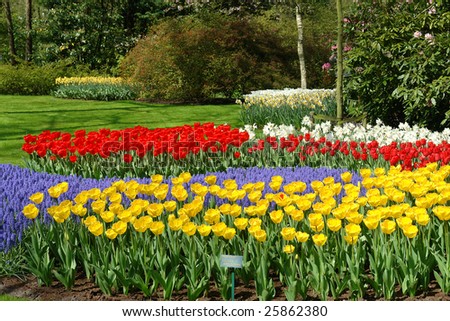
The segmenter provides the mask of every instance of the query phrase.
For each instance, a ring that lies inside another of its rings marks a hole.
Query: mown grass
[[[7,163],[19,165],[24,165],[22,160],[26,155],[21,149],[24,134],[37,134],[44,130],[73,132],[78,129],[95,130],[102,128],[120,129],[139,125],[151,128],[162,128],[189,124],[211,122],[218,124],[227,123],[235,127],[243,127],[239,117],[240,106],[236,105],[182,105],[154,104],[132,101],[119,101],[107,102],[61,99],[48,96],[13,96],[1,95],[0,100],[0,163]]]
[[[12,296],[8,295],[0,295],[0,301],[26,301],[26,299]]]

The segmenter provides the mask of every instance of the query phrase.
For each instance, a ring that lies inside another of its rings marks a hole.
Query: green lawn
[[[139,125],[151,128],[161,128],[201,122],[213,122],[217,124],[227,123],[235,127],[243,127],[239,117],[239,105],[175,105],[153,104],[129,101],[104,102],[60,99],[49,96],[8,96],[2,95],[0,99],[0,163],[8,163],[22,165],[22,158],[27,155],[21,151],[24,134],[37,134],[46,129],[54,131],[66,131],[72,133],[77,129],[96,130],[102,128],[120,129]]]

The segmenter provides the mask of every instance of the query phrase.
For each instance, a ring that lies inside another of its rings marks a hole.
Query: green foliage
[[[374,122],[378,118],[388,125],[395,125],[404,121],[436,130],[442,129],[441,123],[449,109],[450,73],[448,66],[448,58],[450,54],[450,14],[448,5],[428,4],[424,2],[393,4],[375,4],[361,3],[349,26],[350,36],[353,41],[353,48],[347,55],[347,69],[346,92],[348,101],[354,113],[366,111],[370,121]]]
[[[57,88],[52,93],[53,96],[59,98],[77,99],[90,100],[111,101],[114,100],[131,100],[135,99],[137,95],[135,90],[132,85],[119,84],[82,84],[78,85],[73,84],[69,85],[62,85]]]
[[[250,18],[234,18],[215,13],[203,13],[197,15],[167,20],[152,28],[148,36],[140,41],[137,45],[122,62],[123,75],[131,77],[134,82],[143,84],[143,94],[149,98],[179,100],[196,100],[212,97],[219,94],[231,98],[238,98],[241,94],[257,89],[292,87],[298,82],[298,72],[294,65],[296,58],[296,48],[285,46],[275,27],[269,28]]]
[[[77,69],[73,67],[71,61],[65,60],[54,63],[48,64],[41,66],[23,64],[18,66],[0,65],[0,94],[5,95],[48,95],[55,87],[55,79],[62,76],[77,75],[87,73],[81,68]]]

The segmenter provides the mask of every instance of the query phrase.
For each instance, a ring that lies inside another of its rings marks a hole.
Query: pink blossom
[[[426,40],[431,41],[435,38],[434,37],[432,34],[428,33],[426,33],[424,37]]]
[[[344,50],[344,52],[348,52],[348,51],[352,50],[352,47],[348,45],[345,45]]]
[[[331,69],[331,64],[327,62],[326,64],[325,62],[322,66],[322,70],[325,71],[329,71],[327,70]]]
[[[413,34],[414,38],[420,38],[422,35],[423,34],[419,31],[414,32],[414,36]]]

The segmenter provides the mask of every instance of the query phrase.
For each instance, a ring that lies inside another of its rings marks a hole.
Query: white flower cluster
[[[439,145],[443,141],[450,141],[450,129],[448,128],[441,132],[434,132],[416,125],[412,126],[406,123],[401,123],[396,129],[390,126],[384,125],[382,121],[377,120],[375,125],[370,125],[364,126],[360,124],[346,123],[340,126],[334,126],[329,122],[325,122],[318,124],[313,124],[310,118],[306,116],[302,121],[302,127],[296,131],[292,125],[283,125],[277,126],[270,123],[264,126],[263,134],[267,136],[271,136],[279,138],[286,137],[290,134],[299,135],[299,134],[310,133],[312,137],[316,138],[325,137],[331,141],[339,140],[344,141],[362,141],[369,142],[375,140],[381,145],[387,145],[393,142],[415,142],[421,139],[425,139]],[[245,128],[255,129],[255,127],[247,125]]]
[[[244,95],[244,102],[238,101],[237,102],[247,108],[254,106],[276,108],[283,106],[288,106],[292,108],[296,108],[304,106],[312,107],[317,106],[322,106],[322,101],[326,98],[335,97],[335,89],[299,89],[267,90],[253,91],[248,95]]]
[[[296,132],[294,126],[290,125],[280,125],[278,126],[274,124],[270,123],[269,123],[264,126],[263,131],[264,136],[268,136],[280,138],[282,137],[287,138],[290,134],[294,134]]]

